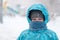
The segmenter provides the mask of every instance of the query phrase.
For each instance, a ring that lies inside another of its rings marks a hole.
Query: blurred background
[[[59,32],[60,28],[60,0],[0,0],[0,40],[16,40],[18,36],[19,36],[22,31],[29,28],[29,25],[26,19],[26,12],[28,8],[32,5],[37,3],[38,5],[38,3],[43,4],[45,5],[49,13],[49,17],[50,19],[47,25],[48,27],[48,29],[50,29],[56,32],[58,36],[59,40],[60,40],[60,30]]]

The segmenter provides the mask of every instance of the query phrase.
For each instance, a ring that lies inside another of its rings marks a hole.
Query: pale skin
[[[32,18],[32,21],[38,21],[43,22],[43,18]]]

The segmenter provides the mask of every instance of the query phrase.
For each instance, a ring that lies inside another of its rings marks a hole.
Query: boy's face
[[[32,18],[32,21],[38,21],[43,22],[43,18]]]
[[[43,22],[44,21],[44,17],[42,13],[42,11],[38,10],[33,10],[29,13],[31,13],[30,16],[31,20],[34,21],[38,21]]]

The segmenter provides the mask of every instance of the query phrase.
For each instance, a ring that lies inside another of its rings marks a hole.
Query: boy
[[[29,29],[28,30],[24,30],[20,35],[17,40],[58,40],[58,38],[55,32],[52,31],[48,29],[46,25],[49,20],[49,19],[48,15],[49,17],[47,9],[41,4],[34,4],[36,5],[32,5],[28,10],[27,15],[27,19],[29,23]]]

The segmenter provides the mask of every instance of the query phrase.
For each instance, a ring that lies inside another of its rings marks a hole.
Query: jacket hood
[[[45,20],[44,22],[47,23],[49,21],[49,17],[48,12],[45,6],[41,4],[35,4],[31,6],[30,6],[27,11],[27,18],[28,22],[30,23],[31,20],[30,19],[28,16],[29,16],[29,12],[32,10],[38,10],[42,11],[43,16],[44,14]]]

